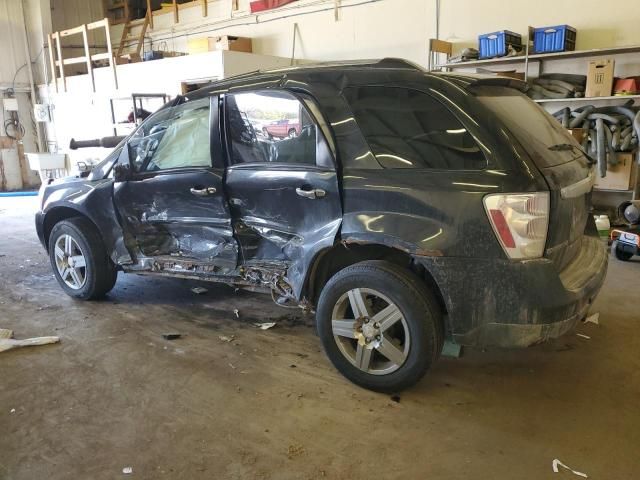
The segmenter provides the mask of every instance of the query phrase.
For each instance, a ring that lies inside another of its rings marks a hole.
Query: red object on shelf
[[[640,77],[636,76],[637,77],[630,77],[622,79],[616,79],[613,90],[614,94],[637,94],[640,90]]]
[[[250,3],[250,7],[251,13],[255,13],[280,7],[298,0],[255,0]]]

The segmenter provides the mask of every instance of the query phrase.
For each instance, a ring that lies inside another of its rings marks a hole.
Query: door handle
[[[215,187],[211,187],[199,189],[195,188],[191,187],[193,188],[190,188],[190,193],[197,196],[206,196],[215,194],[217,190],[216,189]]]
[[[326,191],[322,189],[317,188],[315,189],[306,190],[301,188],[296,188],[296,192],[299,196],[311,199],[315,199],[322,198],[326,196]]]

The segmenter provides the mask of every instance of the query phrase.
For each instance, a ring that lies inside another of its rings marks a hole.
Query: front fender
[[[45,246],[47,233],[59,219],[71,217],[74,212],[89,219],[97,228],[104,243],[106,251],[116,264],[131,263],[131,257],[123,242],[123,231],[114,208],[113,199],[113,179],[104,179],[93,181],[82,179],[75,181],[55,182],[45,188],[43,194],[42,209],[36,216],[37,229]]]

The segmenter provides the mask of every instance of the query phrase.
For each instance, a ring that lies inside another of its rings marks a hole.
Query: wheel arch
[[[46,211],[43,222],[43,236],[46,248],[49,249],[49,237],[54,226],[61,221],[76,217],[81,217],[86,219],[95,227],[98,232],[100,231],[98,227],[92,219],[82,211],[78,209],[66,206],[58,206]]]
[[[341,242],[329,248],[324,249],[317,254],[311,263],[303,289],[303,296],[315,305],[320,295],[322,288],[331,277],[344,268],[359,262],[367,260],[385,260],[410,270],[425,282],[427,286],[435,295],[444,317],[448,310],[442,291],[434,276],[422,263],[416,262],[412,255],[403,250],[379,243],[353,243]]]

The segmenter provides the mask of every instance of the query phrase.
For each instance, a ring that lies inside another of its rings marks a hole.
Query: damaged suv
[[[523,94],[525,83],[505,78],[429,73],[403,60],[387,59],[375,62],[320,65],[250,74],[225,80],[175,99],[151,116],[86,177],[57,180],[41,189],[41,209],[36,216],[37,234],[49,253],[54,273],[64,292],[78,299],[95,299],[113,288],[118,271],[215,281],[270,293],[279,304],[299,304],[316,310],[317,328],[326,353],[337,369],[353,382],[377,391],[397,391],[416,383],[440,355],[445,340],[464,345],[528,346],[563,334],[583,318],[604,280],[608,260],[589,210],[594,175],[589,158],[557,122]],[[265,125],[296,125],[294,134],[272,135]]]

